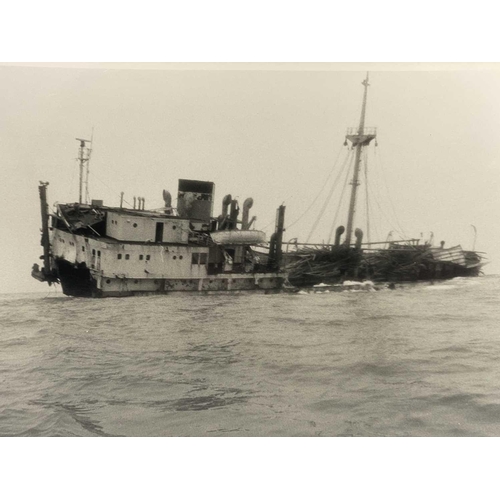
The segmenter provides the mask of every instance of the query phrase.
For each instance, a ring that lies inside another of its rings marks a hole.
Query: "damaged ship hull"
[[[432,248],[427,245],[414,246],[394,245],[386,249],[366,250],[345,247],[316,249],[307,248],[285,254],[285,267],[289,274],[289,282],[295,286],[313,286],[320,283],[333,284],[341,283],[345,280],[369,280],[375,282],[406,282],[444,280],[459,277],[476,277],[480,275],[484,264],[480,254],[470,251],[464,251],[458,246],[450,249]]]
[[[214,183],[186,180],[179,180],[178,204],[175,210],[169,205],[170,195],[165,195],[166,207],[155,211],[144,210],[143,201],[140,208],[104,207],[101,203],[79,204],[59,204],[55,213],[49,215],[46,200],[46,183],[41,183],[43,265],[42,269],[35,263],[31,276],[41,281],[60,284],[65,295],[81,297],[117,297],[165,294],[181,292],[210,293],[256,292],[269,293],[280,291],[285,280],[285,273],[280,269],[282,232],[284,223],[284,205],[278,208],[279,219],[271,248],[273,257],[262,263],[250,245],[263,242],[264,232],[249,229],[248,211],[252,204],[247,198],[242,220],[238,220],[239,206],[229,195],[224,198],[222,215],[216,218],[212,217]]]

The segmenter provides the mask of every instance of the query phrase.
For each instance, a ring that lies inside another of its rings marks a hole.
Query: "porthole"
[[[135,229],[137,227],[137,223],[134,223],[133,226]]]
[[[180,254],[179,259],[182,260],[183,258],[182,254],[181,256]]]
[[[176,225],[173,225],[172,228],[174,231],[176,229]]]
[[[111,282],[110,278],[109,280],[108,278],[106,281],[107,284],[110,284]]]
[[[173,260],[176,260],[177,258],[178,257],[174,255],[173,258]]]

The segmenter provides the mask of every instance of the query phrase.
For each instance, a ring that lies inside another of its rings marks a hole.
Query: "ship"
[[[264,232],[252,228],[256,217],[249,218],[254,199],[247,197],[240,212],[238,200],[229,195],[224,196],[220,216],[213,216],[215,184],[209,181],[179,179],[176,208],[172,206],[172,197],[169,191],[163,190],[163,206],[157,210],[146,209],[144,197],[134,197],[132,207],[124,207],[124,192],[121,193],[120,206],[105,206],[102,200],[88,200],[88,172],[91,148],[90,140],[78,139],[80,143],[79,153],[80,175],[78,203],[56,203],[54,212],[50,214],[47,200],[48,182],[40,182],[39,189],[42,229],[41,227],[42,264],[34,263],[31,274],[37,281],[60,285],[64,294],[69,296],[94,298],[165,294],[178,292],[213,293],[259,292],[270,293],[280,292],[287,275],[281,268],[285,205],[278,206],[275,231],[268,243]],[[269,252],[256,251],[264,245]]]
[[[331,225],[328,241],[315,244],[299,243],[297,238],[293,238],[287,243],[283,258],[283,267],[287,270],[289,283],[297,287],[313,287],[319,285],[336,285],[335,289],[342,289],[337,286],[343,283],[376,282],[386,282],[392,286],[399,282],[429,281],[479,276],[485,263],[484,253],[473,250],[464,250],[460,244],[446,249],[444,240],[437,247],[433,243],[434,235],[423,241],[419,238],[392,240],[392,230],[385,241],[370,242],[370,228],[368,212],[368,189],[366,189],[366,235],[369,242],[362,242],[365,234],[361,228],[354,228],[358,202],[358,190],[361,183],[361,169],[363,165],[365,187],[368,183],[367,172],[367,149],[373,142],[377,147],[377,128],[365,126],[369,73],[362,83],[364,90],[359,125],[347,129],[344,145],[348,147],[349,153],[345,163],[349,168],[348,172],[352,172],[350,194],[346,225],[336,226],[334,240],[330,245],[336,224]],[[308,241],[327,205],[326,201],[309,234]],[[348,175],[344,184],[345,190]]]

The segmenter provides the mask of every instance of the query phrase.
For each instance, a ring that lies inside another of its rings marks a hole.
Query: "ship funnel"
[[[253,199],[251,198],[247,198],[244,202],[243,206],[242,221],[242,230],[246,230],[249,229],[250,225],[249,220],[249,210],[252,208],[253,204]]]
[[[341,236],[345,231],[345,227],[341,225],[336,230],[336,234],[335,239],[334,246],[337,247],[340,245],[340,240]]]
[[[171,208],[172,197],[169,191],[165,190],[163,190],[163,199],[165,204],[165,208]]]
[[[358,249],[360,249],[362,244],[363,235],[363,231],[361,229],[357,228],[354,233],[356,238],[355,247]]]
[[[193,180],[180,179],[178,186],[177,210],[180,217],[184,217],[209,222],[212,216],[213,206],[213,198],[216,185],[212,182]]]

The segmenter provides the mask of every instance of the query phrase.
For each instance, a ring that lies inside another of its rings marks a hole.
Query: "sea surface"
[[[262,295],[182,295],[97,299],[70,298],[49,289],[46,294],[0,294],[0,436],[500,436],[500,276],[487,276],[402,286],[392,291]]]

